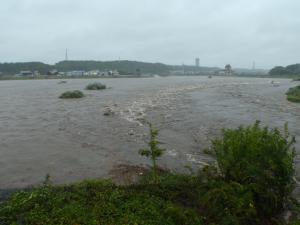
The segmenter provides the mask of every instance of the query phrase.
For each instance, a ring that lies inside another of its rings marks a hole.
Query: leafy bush
[[[81,91],[77,90],[73,91],[68,91],[63,93],[59,98],[65,99],[74,98],[80,98],[84,97],[84,95]]]
[[[286,94],[287,96],[287,100],[291,101],[292,102],[300,102],[300,86],[295,86],[297,87],[290,88]]]
[[[106,85],[102,84],[103,83],[99,83],[95,82],[97,83],[93,83],[86,86],[86,90],[101,90],[106,89]]]
[[[287,202],[294,187],[293,177],[294,173],[293,161],[294,159],[294,148],[292,147],[295,142],[295,138],[288,135],[287,126],[283,135],[278,129],[261,128],[258,121],[253,126],[241,127],[236,130],[223,130],[223,139],[213,141],[212,149],[216,156],[219,172],[224,181],[230,183],[234,182],[243,186],[243,189],[250,191],[253,197],[253,203],[256,210],[260,217],[269,218],[275,217],[282,213]]]

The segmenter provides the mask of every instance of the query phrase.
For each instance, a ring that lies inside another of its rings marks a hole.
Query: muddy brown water
[[[203,150],[209,146],[211,139],[220,135],[221,128],[235,128],[242,124],[246,125],[252,123],[256,120],[261,120],[263,124],[273,127],[283,128],[285,122],[289,123],[290,132],[299,140],[296,146],[298,154],[300,150],[300,104],[287,102],[284,94],[289,88],[298,84],[287,79],[273,79],[273,85],[271,79],[214,77],[210,79],[205,77],[167,77],[169,78],[121,79],[107,79],[95,80],[79,79],[69,80],[64,84],[59,84],[58,80],[0,81],[0,189],[21,188],[39,184],[43,181],[46,174],[50,174],[52,181],[59,184],[73,182],[91,178],[101,178],[110,177],[112,170],[119,165],[147,165],[148,161],[138,155],[138,149],[144,147],[147,139],[148,128],[144,125],[144,121],[150,121],[160,129],[160,139],[167,151],[159,162],[160,166],[176,171],[182,172],[186,171],[186,165],[196,169],[207,163],[212,162],[211,158],[204,154]],[[63,91],[81,89],[86,95],[84,99],[66,100],[57,98]],[[94,81],[104,82],[110,88],[104,91],[89,91],[83,90],[86,85]],[[297,177],[300,177],[300,163],[297,155],[296,162]],[[107,117],[103,115],[107,107],[115,114]]]

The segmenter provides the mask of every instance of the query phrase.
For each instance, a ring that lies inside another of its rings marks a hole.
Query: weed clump
[[[96,83],[92,83],[86,86],[86,90],[101,90],[106,89],[106,85],[103,84],[98,82],[94,82]]]
[[[290,88],[286,94],[287,95],[287,99],[288,101],[300,103],[300,86],[295,86],[297,87]]]
[[[82,92],[78,90],[73,90],[75,91],[69,91],[65,92],[62,94],[61,94],[59,98],[64,99],[80,98],[84,97],[84,96],[83,92]]]

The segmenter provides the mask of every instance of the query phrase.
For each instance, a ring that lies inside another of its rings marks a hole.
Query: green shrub
[[[237,225],[241,224],[252,225],[260,224],[257,214],[252,193],[247,187],[238,183],[234,182],[215,181],[210,184],[206,191],[201,198],[201,206],[204,211],[205,218],[208,224],[212,222],[218,224],[227,225]]]
[[[294,187],[293,177],[294,173],[293,161],[294,159],[294,148],[292,147],[295,142],[295,137],[290,137],[286,127],[284,135],[277,129],[261,128],[258,121],[252,126],[244,127],[234,130],[227,129],[223,131],[223,138],[218,140],[213,141],[212,148],[216,156],[219,171],[224,181],[230,183],[234,182],[243,185],[243,189],[251,191],[253,198],[255,208],[260,217],[269,218],[277,216],[282,213],[287,202]]]
[[[295,86],[297,87],[290,88],[286,94],[287,96],[287,100],[293,102],[300,102],[300,86]]]
[[[77,90],[73,91],[68,91],[63,93],[59,98],[65,99],[74,98],[80,98],[84,97],[84,95],[81,91]]]
[[[86,86],[86,90],[101,90],[106,89],[106,85],[105,85],[101,83],[96,82],[91,84],[90,84]]]

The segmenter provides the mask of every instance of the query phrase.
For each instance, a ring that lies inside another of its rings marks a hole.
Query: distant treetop
[[[272,69],[269,71],[269,75],[300,75],[300,64],[291,64],[293,65],[289,65],[285,67],[281,66],[277,66]]]

